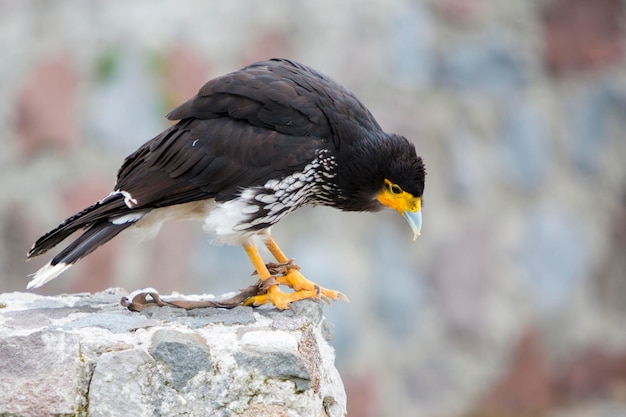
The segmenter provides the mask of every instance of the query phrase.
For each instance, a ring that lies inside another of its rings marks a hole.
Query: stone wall
[[[23,256],[36,238],[68,216],[110,193],[120,161],[131,151],[166,126],[165,113],[196,92],[207,79],[275,55],[299,60],[332,76],[360,96],[386,131],[401,133],[414,142],[428,167],[422,235],[414,245],[405,221],[395,213],[359,214],[316,208],[292,214],[272,231],[287,255],[296,259],[306,277],[350,296],[351,304],[336,303],[324,313],[338,329],[332,342],[349,400],[350,415],[362,417],[427,417],[516,413],[582,414],[586,409],[626,414],[623,390],[626,379],[626,278],[626,110],[625,9],[624,0],[236,0],[133,0],[0,0],[0,292],[23,291],[28,277],[49,259],[46,255],[25,264]],[[155,240],[139,243],[126,232],[36,293],[44,295],[101,291],[110,287],[138,288],[153,286],[163,293],[222,293],[249,286],[252,268],[240,247],[211,247],[197,223],[167,224]]]
[[[334,352],[328,343],[333,337],[333,326],[323,318],[321,304],[311,301],[297,302],[290,311],[279,312],[274,309],[238,307],[231,310],[213,309],[181,310],[168,307],[152,307],[137,313],[126,310],[119,302],[125,291],[118,289],[110,289],[101,293],[45,297],[22,293],[0,294],[0,415],[39,417],[57,415],[96,416],[232,416],[337,417],[346,415],[346,396],[342,382],[334,363]]]

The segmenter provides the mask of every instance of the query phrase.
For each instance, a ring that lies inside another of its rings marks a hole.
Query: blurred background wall
[[[422,237],[414,244],[406,222],[395,213],[348,214],[322,208],[301,210],[275,228],[274,235],[290,257],[295,257],[309,278],[350,295],[351,304],[337,302],[325,312],[336,326],[334,344],[348,395],[350,416],[626,416],[626,117],[625,2],[621,0],[465,0],[143,1],[0,0],[0,292],[23,291],[28,277],[50,258],[23,261],[31,242],[65,218],[106,195],[114,184],[116,171],[125,156],[168,125],[163,114],[195,93],[206,80],[264,58],[285,57],[302,61],[337,79],[364,101],[387,131],[400,133],[414,141],[428,168]],[[249,285],[251,267],[241,248],[209,246],[198,224],[176,223],[165,226],[156,240],[138,244],[130,232],[122,235],[37,293],[99,291],[115,285],[131,290],[151,285],[161,292],[222,293]]]

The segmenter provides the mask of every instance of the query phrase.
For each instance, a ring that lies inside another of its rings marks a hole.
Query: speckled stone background
[[[109,193],[123,157],[168,125],[163,114],[196,92],[207,79],[274,55],[300,60],[332,76],[358,94],[386,129],[413,139],[428,168],[423,235],[414,245],[406,222],[395,213],[347,214],[321,208],[301,210],[275,228],[274,234],[288,256],[296,258],[308,278],[348,294],[352,304],[338,303],[324,312],[336,328],[337,363],[347,390],[349,416],[450,416],[523,415],[626,416],[626,120],[625,3],[621,0],[499,0],[193,1],[3,1],[0,11],[0,293],[21,289],[47,258],[24,263],[25,253],[35,239],[65,218]],[[210,246],[196,223],[167,224],[156,240],[140,243],[128,232],[37,293],[44,294],[152,286],[162,292],[221,293],[249,285],[251,266],[240,248]]]

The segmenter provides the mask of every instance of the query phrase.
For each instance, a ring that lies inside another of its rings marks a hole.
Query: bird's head
[[[344,197],[338,201],[337,208],[349,211],[376,211],[387,207],[398,211],[408,222],[414,234],[414,240],[420,233],[422,220],[421,211],[426,173],[422,158],[417,155],[414,145],[401,135],[387,134],[381,131],[364,135],[363,139],[354,143],[344,151],[338,165],[338,185]]]
[[[414,234],[414,242],[420,234],[422,222],[421,208],[426,174],[424,165],[421,157],[417,156],[414,146],[404,138],[396,135],[391,135],[393,145],[389,150],[388,163],[382,167],[383,182],[376,196],[376,200],[383,205],[397,211],[407,220]]]

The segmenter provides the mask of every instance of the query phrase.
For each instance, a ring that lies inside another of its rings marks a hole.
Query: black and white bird
[[[192,98],[169,113],[167,117],[177,122],[127,157],[119,170],[114,190],[95,204],[70,217],[53,230],[39,238],[28,253],[28,259],[43,254],[77,231],[82,230],[82,234],[62,250],[34,275],[27,288],[41,287],[127,228],[138,228],[155,233],[164,220],[199,219],[218,242],[243,246],[261,280],[269,279],[271,274],[258,252],[256,243],[260,239],[279,263],[286,263],[288,259],[270,235],[271,227],[291,212],[305,205],[324,205],[347,211],[376,211],[386,207],[396,210],[406,218],[416,238],[421,233],[421,202],[425,180],[424,165],[413,144],[402,136],[385,133],[365,106],[350,92],[328,77],[300,63],[283,59],[274,59],[254,64],[210,81]],[[320,287],[304,278],[296,268],[290,268],[263,294],[249,298],[244,304],[257,305],[272,303],[280,309],[287,308],[290,302],[307,298],[346,298],[341,293]],[[290,286],[294,292],[283,292],[278,285]]]

